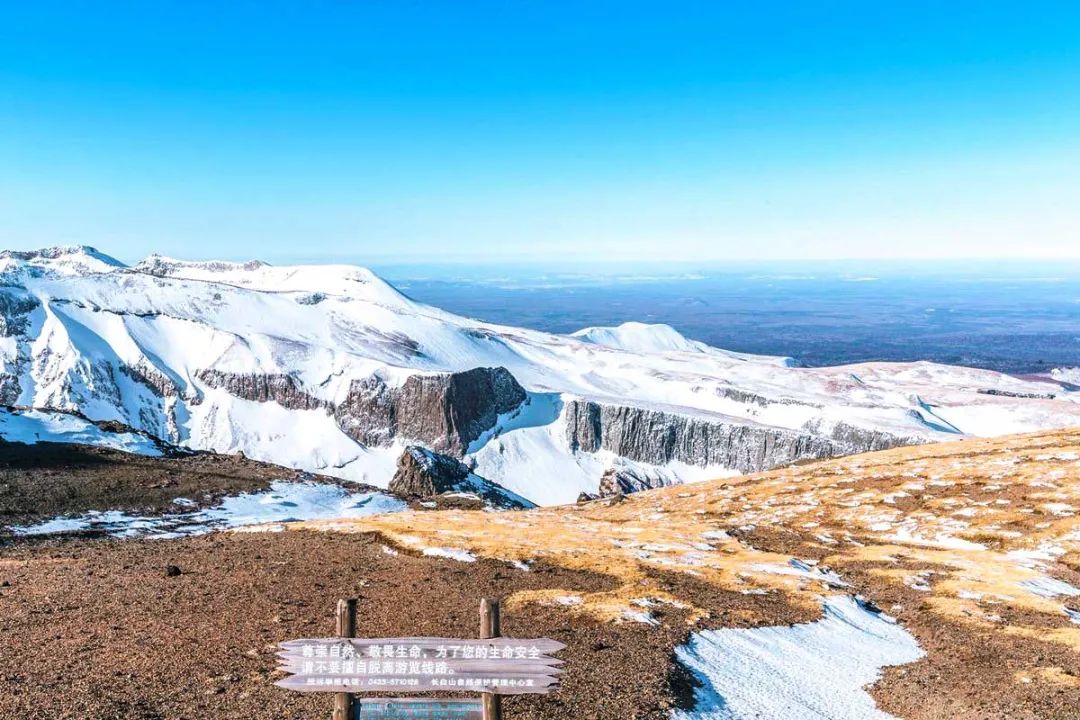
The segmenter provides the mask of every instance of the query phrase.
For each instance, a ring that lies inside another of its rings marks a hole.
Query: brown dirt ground
[[[128,510],[154,514],[177,510],[174,499],[187,497],[201,506],[211,505],[225,495],[266,489],[273,480],[299,479],[301,472],[234,456],[199,453],[174,457],[147,457],[91,446],[56,443],[21,444],[0,441],[0,526],[26,524],[65,514],[80,514],[92,510]],[[319,478],[324,481],[337,482],[327,478]]]
[[[695,627],[741,627],[813,621],[822,585],[751,572],[755,564],[797,557],[832,566],[858,592],[901,621],[927,652],[925,659],[886,671],[870,691],[881,709],[909,720],[1080,720],[1080,641],[1058,605],[1016,591],[1016,580],[1034,576],[1004,555],[1051,541],[1066,553],[1039,571],[1080,586],[1080,461],[1080,430],[892,451],[728,481],[698,484],[630,497],[616,506],[600,503],[523,513],[404,513],[346,522],[313,523],[281,533],[223,533],[177,541],[49,540],[0,545],[0,718],[203,719],[329,717],[330,697],[301,695],[274,688],[274,645],[283,639],[330,634],[336,598],[360,597],[361,635],[475,635],[480,596],[507,597],[506,635],[554,637],[568,644],[563,688],[554,695],[508,699],[508,718],[661,719],[691,695],[691,681],[671,664],[673,648]],[[99,451],[56,458],[51,465],[0,446],[0,510],[10,517],[37,517],[92,508],[165,506],[174,498],[255,489],[282,475],[281,468],[212,456],[171,467]],[[902,518],[918,519],[921,534],[949,533],[987,544],[982,552],[935,549],[891,537]],[[535,561],[535,571],[523,572],[496,558],[470,564],[421,556],[402,548],[440,545],[468,549],[478,556]],[[653,608],[657,627],[617,620],[627,602],[645,595],[683,602]],[[685,548],[719,528],[732,535],[691,556]],[[582,594],[583,607],[558,606],[545,592]],[[930,571],[927,589],[915,590],[906,580]],[[983,600],[962,599],[957,593],[970,588],[984,592]],[[383,551],[387,536],[402,544],[395,556]],[[1072,514],[1057,514],[1048,502],[1066,503]],[[168,564],[180,565],[183,575],[166,577]],[[908,487],[909,496],[886,497],[898,487]],[[873,524],[900,512],[882,531]],[[768,588],[765,594],[743,594],[747,587]]]
[[[179,541],[53,541],[8,546],[0,555],[0,605],[0,718],[162,719],[235,718],[239,720],[329,717],[330,695],[288,692],[275,687],[275,644],[285,639],[332,635],[334,605],[338,597],[359,597],[360,634],[371,636],[417,635],[474,637],[478,629],[478,598],[534,589],[557,588],[593,593],[611,589],[616,583],[601,575],[542,565],[527,573],[492,559],[469,564],[408,554],[388,555],[377,535],[294,532],[269,534],[217,534]],[[505,615],[502,629],[507,636],[556,638],[568,644],[563,689],[552,695],[506,699],[509,718],[664,719],[674,701],[668,678],[673,649],[687,633],[677,609],[661,627],[573,619],[558,609],[536,605]],[[167,577],[164,568],[173,563],[184,569],[180,577]]]

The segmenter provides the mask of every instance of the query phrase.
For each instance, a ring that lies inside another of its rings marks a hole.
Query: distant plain
[[[668,265],[609,267],[590,265],[545,268],[484,265],[374,265],[374,269],[414,299],[478,319],[562,333],[585,327],[634,321],[669,324],[690,338],[729,350],[795,357],[803,365],[818,366],[877,360],[902,361],[928,360],[1022,374],[1080,365],[1080,264],[1017,263],[950,263],[892,263],[877,265],[832,262],[741,264],[719,267]]]

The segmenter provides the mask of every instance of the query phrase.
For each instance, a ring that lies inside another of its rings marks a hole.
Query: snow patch
[[[787,566],[768,564],[753,564],[750,569],[772,574],[793,576],[825,583],[829,587],[838,588],[847,587],[847,583],[834,571],[821,569],[814,567],[807,562],[792,558]]]
[[[823,598],[823,618],[815,622],[783,627],[711,630],[694,633],[689,643],[676,650],[677,659],[695,675],[702,685],[695,690],[696,707],[691,711],[676,710],[671,713],[671,720],[749,720],[754,717],[775,720],[890,720],[894,717],[879,710],[864,688],[879,678],[881,668],[913,662],[924,655],[916,640],[893,619],[846,595]]]
[[[477,559],[475,555],[463,549],[440,547],[429,547],[422,550],[423,555],[427,556],[445,558],[468,563],[476,562]]]
[[[89,421],[68,413],[38,410],[20,410],[0,408],[0,437],[7,441],[29,444],[44,442],[71,443],[104,447],[126,452],[150,456],[159,456],[163,453],[150,438],[138,433],[115,433],[105,431]]]
[[[305,482],[279,481],[273,483],[268,491],[235,495],[224,498],[219,505],[202,511],[151,516],[144,516],[117,511],[91,512],[75,517],[61,517],[33,525],[10,527],[12,533],[22,536],[36,536],[60,533],[95,531],[118,537],[141,537],[151,539],[166,539],[201,534],[215,530],[271,523],[360,517],[407,510],[407,503],[386,494],[369,492],[350,492],[340,486]]]
[[[1036,578],[1022,581],[1018,583],[1019,586],[1036,595],[1046,598],[1052,598],[1060,596],[1073,596],[1080,595],[1080,590],[1068,583],[1046,576],[1041,576]]]

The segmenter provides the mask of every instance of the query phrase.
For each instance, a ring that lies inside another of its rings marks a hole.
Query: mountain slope
[[[0,404],[79,411],[92,420],[115,420],[174,444],[248,457],[386,487],[403,447],[414,443],[459,456],[479,474],[541,505],[572,501],[581,491],[594,492],[606,471],[625,469],[662,484],[764,469],[797,461],[949,438],[1080,425],[1078,396],[1053,383],[1015,378],[992,372],[922,363],[874,363],[832,368],[797,368],[786,359],[730,353],[687,340],[667,326],[630,325],[563,336],[469,320],[413,301],[364,268],[341,266],[272,267],[263,263],[186,262],[154,256],[130,268],[90,248],[56,248],[35,252],[0,252]]]
[[[890,665],[871,690],[880,708],[901,718],[1073,718],[1080,699],[1080,430],[901,448],[749,476],[644,492],[620,499],[490,517],[474,512],[403,513],[349,521],[296,524],[293,529],[348,533],[376,532],[414,553],[433,547],[468,556],[607,574],[619,585],[588,593],[569,587],[515,593],[503,603],[513,614],[533,606],[558,607],[578,618],[621,623],[661,624],[689,619],[701,632],[684,651],[701,683],[695,713],[678,713],[679,718],[742,717],[880,718],[859,697],[875,666]],[[799,680],[813,691],[804,695],[777,687],[776,679],[806,660]],[[844,685],[844,667],[861,679],[846,691],[861,710],[848,715],[831,685]],[[710,657],[701,646],[720,647],[721,628],[746,628]],[[899,626],[872,621],[882,611],[898,620]],[[920,651],[896,627],[913,634]],[[861,597],[857,611],[849,596]]]

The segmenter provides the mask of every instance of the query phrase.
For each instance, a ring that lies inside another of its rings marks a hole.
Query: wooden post
[[[483,598],[480,605],[480,640],[501,637],[499,599]],[[501,696],[491,693],[483,693],[482,697],[483,705],[483,720],[502,720]]]
[[[336,632],[339,638],[354,638],[356,634],[356,615],[357,599],[343,599],[338,601],[336,612]],[[334,697],[334,707],[332,720],[352,720],[353,696],[349,693],[336,693]]]

